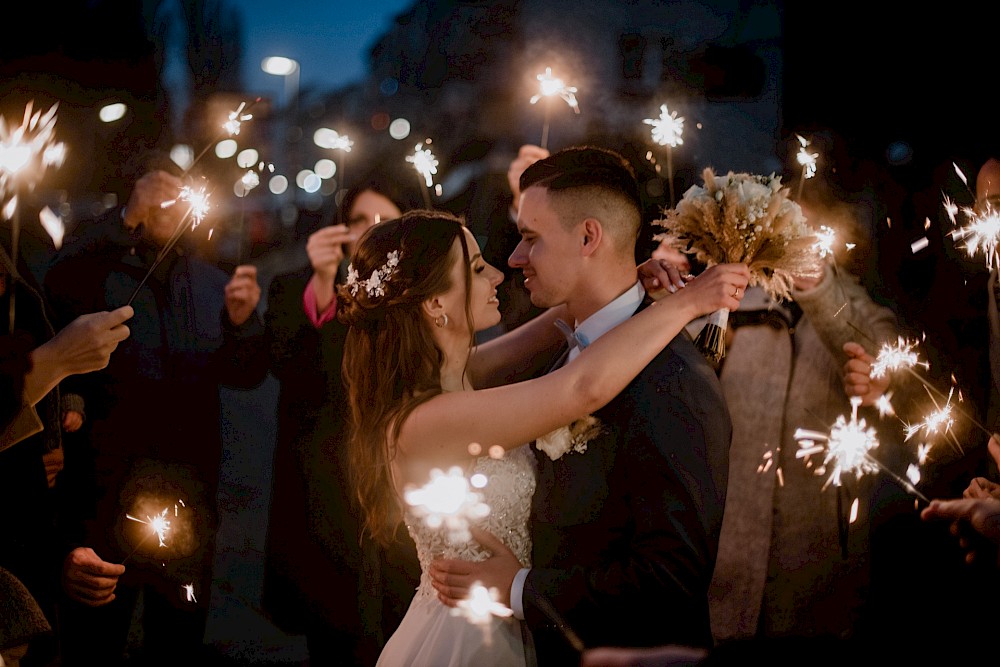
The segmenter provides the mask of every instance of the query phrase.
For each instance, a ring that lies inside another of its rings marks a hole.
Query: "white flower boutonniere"
[[[588,443],[600,433],[603,427],[599,420],[593,416],[589,415],[571,423],[567,426],[560,427],[540,438],[536,439],[535,445],[538,450],[545,452],[553,462],[569,451],[574,451],[581,454],[586,451]]]

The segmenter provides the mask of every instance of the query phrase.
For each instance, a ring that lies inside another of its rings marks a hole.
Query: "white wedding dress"
[[[377,667],[533,667],[536,663],[533,644],[526,624],[512,617],[503,618],[491,615],[486,625],[475,624],[438,600],[428,572],[431,561],[438,557],[480,561],[490,555],[476,543],[451,544],[442,529],[431,529],[408,508],[406,519],[408,529],[415,542],[421,566],[421,579],[414,598],[398,628],[388,641],[379,658]],[[531,542],[529,528],[531,501],[535,486],[535,460],[529,445],[510,451],[501,459],[482,457],[475,460],[469,472],[485,475],[488,482],[480,491],[491,512],[476,524],[505,543],[525,566],[530,566]]]

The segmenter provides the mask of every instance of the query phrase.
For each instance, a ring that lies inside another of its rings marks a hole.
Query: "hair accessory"
[[[399,250],[387,253],[387,261],[380,267],[373,271],[370,277],[363,281],[359,280],[359,273],[354,269],[353,264],[349,264],[346,284],[352,296],[357,296],[359,289],[363,287],[369,298],[383,297],[385,293],[384,283],[392,277],[399,262]]]

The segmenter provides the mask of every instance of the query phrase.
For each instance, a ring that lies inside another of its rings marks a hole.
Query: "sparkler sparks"
[[[147,538],[154,534],[158,537],[160,547],[166,547],[167,545],[165,540],[166,534],[170,530],[171,522],[166,518],[169,508],[164,508],[161,513],[153,516],[147,515],[146,519],[141,519],[126,513],[126,518],[130,520],[148,525],[151,531]]]
[[[560,96],[575,113],[579,115],[580,111],[576,97],[577,87],[567,86],[563,80],[554,76],[550,67],[546,67],[545,72],[535,76],[539,83],[539,92],[529,99],[532,106],[542,99],[546,99],[542,135],[540,144],[541,148],[547,148],[549,129],[549,119],[550,105],[549,100],[554,96]]]
[[[916,434],[921,431],[928,435],[934,435],[939,433],[944,434],[950,433],[951,428],[954,424],[951,401],[955,388],[951,388],[948,395],[947,401],[943,407],[936,407],[936,409],[927,415],[923,421],[913,424],[905,424],[906,435],[903,441],[908,441]]]
[[[836,233],[832,228],[826,225],[821,225],[816,233],[816,242],[812,248],[818,253],[820,258],[824,258],[833,255],[833,246],[836,239]]]
[[[667,177],[670,194],[670,205],[672,209],[676,202],[673,179],[672,148],[684,143],[681,137],[683,130],[684,117],[678,117],[676,111],[670,113],[666,104],[661,104],[659,117],[654,119],[644,119],[643,123],[651,125],[651,136],[654,142],[659,145],[667,147]]]
[[[481,626],[488,630],[491,618],[495,616],[503,618],[512,616],[512,610],[498,601],[499,595],[496,588],[487,589],[481,583],[477,582],[471,586],[468,598],[457,603],[457,607],[452,609],[452,615],[465,617],[470,623]],[[488,632],[484,638],[488,646],[491,642],[491,636]]]
[[[4,117],[0,116],[0,194],[4,200],[20,185],[29,189],[43,176],[48,167],[60,167],[65,159],[66,149],[64,143],[55,141],[56,103],[45,114],[33,110],[33,103],[29,102],[25,108],[22,124],[15,127],[9,124]]]
[[[11,259],[14,266],[18,263],[20,224],[18,212],[18,192],[32,190],[50,166],[60,167],[66,155],[65,144],[55,141],[56,103],[45,114],[33,110],[33,102],[26,104],[22,124],[16,127],[9,124],[4,117],[0,115],[0,203],[6,202],[2,207],[3,215],[11,221]],[[8,295],[9,309],[9,332],[13,333],[15,329],[15,295],[12,289]]]
[[[197,603],[197,599],[194,592],[194,587],[193,583],[183,584],[182,588],[185,592],[187,602]]]
[[[252,114],[247,113],[243,113],[246,106],[245,101],[234,111],[230,112],[227,121],[223,124],[223,128],[231,136],[237,136],[240,132],[242,122],[249,120],[253,118]]]
[[[805,181],[816,176],[818,153],[808,153],[805,148],[811,143],[800,135],[796,134],[800,147],[796,157],[797,162],[802,166],[802,172],[798,183],[795,201],[801,201],[802,193]]]
[[[437,174],[438,161],[430,149],[424,147],[424,144],[418,143],[415,147],[412,155],[406,157],[406,161],[411,163],[417,171],[423,178],[427,188],[433,187],[433,175]]]
[[[676,111],[670,113],[666,104],[660,105],[660,114],[658,118],[652,119],[644,119],[642,123],[652,125],[651,134],[653,140],[657,145],[675,147],[683,143],[681,136],[683,131],[684,117],[678,117]]]
[[[806,147],[811,143],[800,135],[796,135],[800,144],[800,148],[796,156],[796,160],[803,167],[802,174],[803,179],[809,179],[815,177],[817,170],[817,163],[818,153],[810,153],[806,151]]]
[[[433,187],[433,176],[437,173],[438,161],[430,149],[425,147],[431,143],[431,139],[426,139],[424,143],[419,143],[415,146],[413,154],[406,157],[406,161],[411,163],[422,178],[426,187],[421,189],[424,202],[426,208],[431,208],[431,203],[428,189]]]
[[[482,494],[471,489],[469,483],[460,467],[454,466],[446,473],[438,469],[433,469],[430,474],[430,481],[424,487],[407,489],[404,495],[405,502],[414,508],[415,513],[423,518],[425,525],[432,529],[443,528],[449,540],[453,543],[464,543],[472,539],[469,528],[470,522],[480,519],[489,513],[489,508],[482,500]]]
[[[920,360],[917,354],[913,349],[916,343],[907,342],[904,338],[899,337],[895,346],[884,342],[871,369],[872,378],[881,378],[889,372],[904,369],[911,369],[915,366],[921,366],[928,368],[928,364]]]
[[[540,92],[530,98],[530,103],[535,104],[542,99],[558,96],[566,102],[569,107],[573,109],[576,114],[580,113],[578,102],[575,95],[578,91],[576,87],[566,85],[562,79],[554,76],[550,67],[546,67],[545,72],[536,76],[539,83]]]
[[[197,227],[203,220],[209,209],[208,200],[208,195],[203,188],[197,189],[184,185],[176,199],[166,201],[161,203],[161,208],[166,208],[175,205],[177,201],[186,201],[189,205],[188,210],[181,219],[176,228],[151,265],[143,279],[139,283],[126,304],[130,304],[156,268],[169,253],[179,240],[185,231],[188,218],[192,220],[191,229]]]
[[[950,236],[957,241],[964,240],[964,248],[970,257],[974,257],[981,251],[985,256],[988,268],[992,270],[1000,264],[1000,257],[998,257],[998,245],[1000,245],[1000,213],[988,201],[980,214],[969,208],[962,208],[969,221],[965,226],[951,232]]]
[[[832,469],[823,487],[824,491],[830,484],[841,486],[842,477],[846,472],[859,478],[865,474],[881,471],[887,474],[909,492],[921,500],[930,503],[929,499],[915,487],[914,483],[888,469],[871,454],[879,445],[876,432],[873,428],[868,427],[864,419],[858,419],[857,410],[863,400],[856,396],[850,398],[852,413],[849,421],[842,414],[837,419],[829,434],[798,428],[793,436],[799,443],[800,448],[795,457],[808,461],[813,454],[824,454],[823,463],[815,469],[815,474],[820,475],[825,474],[828,466]]]
[[[857,410],[861,403],[861,397],[851,397],[852,413],[850,421],[842,415],[837,418],[829,434],[801,429],[796,430],[794,437],[799,443],[800,449],[796,454],[796,458],[807,459],[813,455],[823,453],[824,457],[823,463],[815,469],[817,475],[825,474],[829,466],[830,473],[823,489],[830,485],[841,486],[843,475],[848,473],[860,477],[867,473],[879,471],[880,467],[868,454],[879,445],[875,430],[867,426],[865,420],[857,418]],[[821,443],[826,442],[825,448]]]

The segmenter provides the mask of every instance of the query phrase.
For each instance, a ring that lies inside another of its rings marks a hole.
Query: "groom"
[[[613,401],[594,414],[602,426],[583,451],[571,450],[555,458],[535,447],[539,473],[532,511],[532,565],[523,569],[510,552],[486,535],[481,539],[495,554],[483,562],[440,560],[431,568],[437,590],[445,604],[457,604],[476,580],[509,595],[509,606],[531,627],[540,665],[566,665],[580,662],[568,637],[575,633],[586,647],[676,644],[711,647],[707,593],[715,561],[727,485],[731,422],[716,374],[683,332]],[[564,304],[575,323],[575,340],[566,363],[572,363],[580,349],[648,304],[636,271],[635,250],[641,219],[639,189],[632,168],[621,155],[601,148],[569,148],[533,163],[521,176],[521,199],[517,224],[521,238],[508,263],[522,270],[533,304],[544,308]]]

